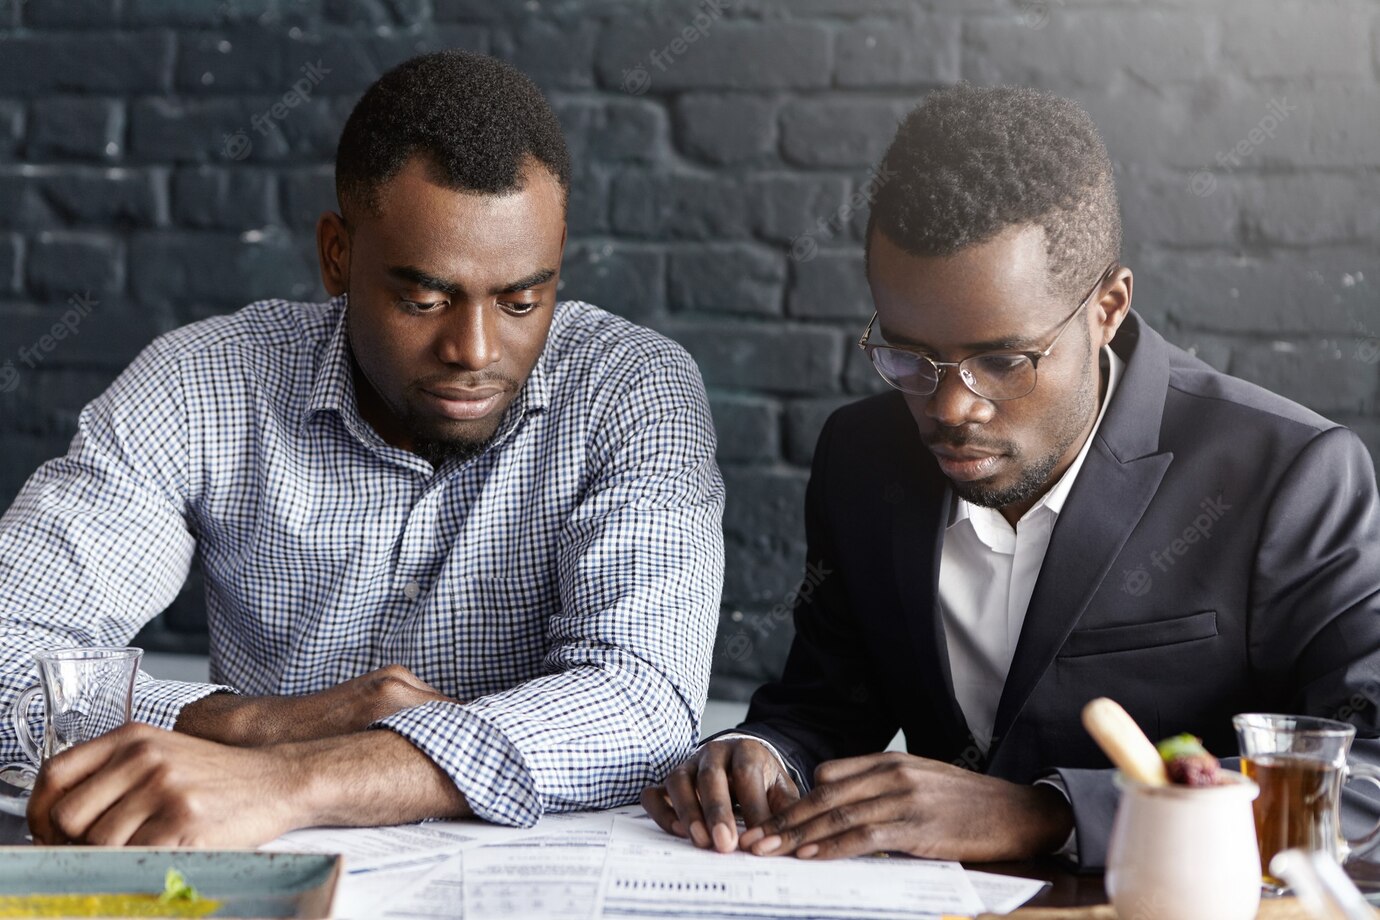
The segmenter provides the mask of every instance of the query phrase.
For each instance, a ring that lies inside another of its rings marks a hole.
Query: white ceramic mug
[[[1109,846],[1106,887],[1120,920],[1254,920],[1260,901],[1260,871],[1252,804],[1258,793],[1255,783],[1228,771],[1229,782],[1213,787],[1147,786],[1117,775],[1116,782],[1122,793]]]

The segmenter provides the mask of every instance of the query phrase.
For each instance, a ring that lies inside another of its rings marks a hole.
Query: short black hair
[[[371,85],[354,108],[341,134],[336,155],[336,192],[343,215],[357,207],[377,214],[379,189],[418,154],[427,157],[439,183],[459,190],[501,195],[521,188],[523,162],[530,156],[547,168],[569,196],[570,168],[568,148],[558,120],[536,84],[512,66],[489,56],[460,51],[443,51],[413,58],[391,69]]]
[[[1045,230],[1053,288],[1071,295],[1081,294],[1107,265],[1121,255],[1121,221],[1110,156],[1090,116],[1077,103],[1042,91],[1020,87],[979,87],[961,84],[931,93],[902,122],[878,169],[879,183],[868,222],[868,246],[874,228],[911,255],[944,256],[988,240],[1012,225],[1040,224]]]

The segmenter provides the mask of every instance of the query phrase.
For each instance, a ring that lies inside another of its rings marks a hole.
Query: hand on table
[[[82,843],[101,845],[200,846],[252,846],[275,838],[291,828],[290,808],[285,807],[294,787],[293,764],[272,748],[237,748],[138,723],[130,723],[48,759],[40,772],[28,806],[28,820],[35,842],[43,844]]]
[[[207,696],[183,708],[176,725],[177,732],[236,746],[254,746],[331,737],[364,730],[374,722],[410,707],[437,700],[451,700],[401,665],[386,666],[317,693],[296,697],[275,696],[251,697],[223,693]]]
[[[641,802],[648,814],[667,832],[692,839],[696,846],[729,852],[738,847],[737,822],[732,808],[739,805],[747,828],[756,827],[800,798],[797,787],[774,754],[762,743],[752,739],[739,738],[707,742],[667,776],[664,784],[649,787],[642,792]]]
[[[975,773],[945,763],[900,753],[883,753],[825,762],[816,771],[816,785],[808,795],[743,833],[739,847],[758,855],[795,855],[800,858],[844,858],[882,851],[895,851],[923,857],[975,861],[1020,860],[1050,853],[1062,845],[1073,828],[1071,807],[1061,793],[1047,786],[1022,785]]]

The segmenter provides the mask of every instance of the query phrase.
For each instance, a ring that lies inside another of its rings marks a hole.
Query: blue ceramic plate
[[[26,847],[0,847],[0,895],[161,893],[167,869],[176,867],[202,896],[221,902],[219,908],[209,916],[219,918],[328,918],[341,869],[338,855],[276,853],[249,851],[179,850],[146,848]]]

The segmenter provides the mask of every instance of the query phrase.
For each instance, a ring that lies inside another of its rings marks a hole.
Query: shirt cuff
[[[499,728],[459,703],[436,701],[409,708],[373,723],[370,727],[388,729],[404,737],[447,774],[476,816],[491,823],[528,828],[536,824],[543,810],[535,781],[521,752]]]
[[[216,693],[238,693],[232,687],[214,684],[160,680],[145,678],[135,683],[131,720],[152,725],[169,730],[173,730],[183,708],[201,699]]]
[[[1051,854],[1053,855],[1077,861],[1077,832],[1075,824],[1063,846]],[[1071,805],[1071,797],[1066,786],[1061,777],[1055,775],[1037,779],[1033,785],[1038,786],[1042,785],[1049,786],[1057,790]]]

